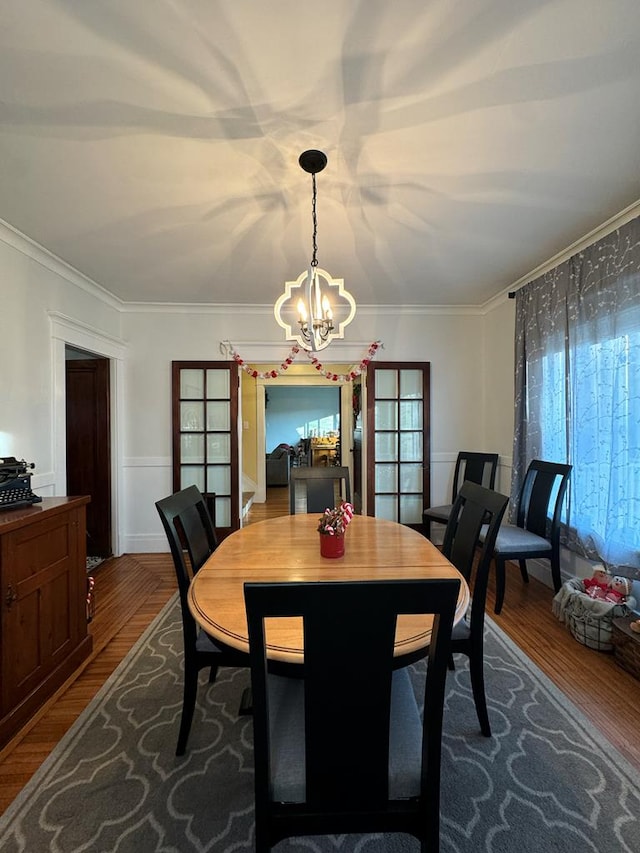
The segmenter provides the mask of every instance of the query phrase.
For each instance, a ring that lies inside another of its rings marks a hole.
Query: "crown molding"
[[[273,314],[273,306],[269,304],[251,305],[228,303],[189,303],[125,302],[112,294],[102,286],[0,218],[0,240],[33,260],[121,313],[142,313],[201,314],[238,316],[264,316]],[[364,316],[379,316],[382,311],[387,316],[478,316],[485,315],[507,300],[510,293],[546,273],[595,242],[640,215],[640,200],[638,200],[511,284],[481,305],[357,305],[357,312]]]
[[[96,282],[15,228],[5,221],[0,219],[0,240],[55,274],[60,276],[113,308],[120,311],[124,303]]]
[[[486,305],[490,305],[496,300],[501,300],[508,297],[510,292],[516,291],[525,285],[550,271],[585,249],[640,215],[640,200],[639,199],[621,211],[583,236],[567,247],[514,282],[490,300]]]
[[[227,303],[139,303],[122,303],[121,309],[123,313],[141,313],[202,314],[237,316],[273,316],[273,304],[254,304],[250,305]],[[477,315],[483,312],[481,306],[425,305],[358,305],[356,315],[379,317],[381,313],[394,316],[435,315],[439,316],[460,315]]]

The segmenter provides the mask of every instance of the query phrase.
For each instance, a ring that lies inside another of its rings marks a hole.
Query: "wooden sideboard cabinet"
[[[67,679],[91,652],[92,638],[87,629],[86,608],[86,507],[89,497],[44,498],[40,504],[0,512],[0,575],[2,599],[0,605],[0,747],[4,745]]]

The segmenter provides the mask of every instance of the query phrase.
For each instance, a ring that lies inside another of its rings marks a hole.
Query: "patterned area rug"
[[[235,715],[249,674],[243,669],[222,670],[215,685],[208,686],[204,672],[187,754],[179,759],[174,754],[181,704],[181,627],[178,605],[172,600],[48,760],[0,820],[0,849],[5,853],[81,853],[227,853],[253,850],[252,719]],[[442,853],[550,853],[638,853],[640,849],[640,776],[489,620],[487,628],[486,669],[493,737],[485,740],[479,732],[463,659],[449,676],[443,754]],[[277,853],[419,853],[417,841],[397,834],[296,839],[280,842]],[[424,663],[414,666],[412,676],[417,689],[424,674]]]

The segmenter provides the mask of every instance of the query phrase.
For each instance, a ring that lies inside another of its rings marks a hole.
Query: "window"
[[[640,566],[640,220],[633,221],[519,291],[516,306],[516,412],[514,458],[514,492],[530,459],[537,458],[573,464],[564,516],[566,524],[565,544],[586,555],[616,565]]]
[[[565,435],[569,432],[569,460],[574,466],[571,484],[570,517],[565,506],[565,518],[586,551],[615,564],[634,564],[634,555],[640,552],[640,329],[596,343],[584,343],[576,347],[574,365],[569,365],[571,386],[565,395],[565,355],[556,351],[542,358],[542,382],[544,391],[540,397],[541,459],[562,460],[567,456]]]

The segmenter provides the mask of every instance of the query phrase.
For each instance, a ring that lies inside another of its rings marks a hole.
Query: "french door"
[[[430,505],[430,364],[419,362],[377,362],[368,366],[366,375],[367,425],[366,458],[367,482],[367,514],[399,522],[415,528],[422,528],[422,511]]]
[[[172,369],[173,490],[177,491],[193,484],[205,495],[219,536],[223,537],[240,526],[239,453],[238,428],[238,365],[232,361],[218,362],[202,361],[173,361]]]

